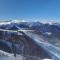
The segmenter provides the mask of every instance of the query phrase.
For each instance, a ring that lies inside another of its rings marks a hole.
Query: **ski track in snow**
[[[52,57],[56,57],[57,60],[57,56],[59,60],[60,58],[60,51],[59,53],[60,49],[60,48],[57,47],[51,44],[47,41],[45,41],[41,38],[40,37],[39,35],[29,32],[24,32],[24,33],[34,40],[39,46],[41,46],[48,52],[52,55],[54,56]]]

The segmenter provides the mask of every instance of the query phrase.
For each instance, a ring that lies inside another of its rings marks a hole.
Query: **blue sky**
[[[43,20],[47,19],[48,20],[52,20],[59,21],[60,19],[60,0],[0,0],[0,19],[32,19]]]

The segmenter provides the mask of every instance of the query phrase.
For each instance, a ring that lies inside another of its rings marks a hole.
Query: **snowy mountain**
[[[26,29],[31,29],[39,31],[43,34],[46,35],[44,34],[48,35],[51,35],[52,34],[56,36],[59,36],[60,38],[60,23],[54,23],[50,22],[46,23],[36,22],[22,21],[15,20],[11,20],[7,22],[4,22],[0,23],[0,29],[4,29],[13,30]],[[47,33],[46,34],[46,32],[47,32]]]
[[[42,42],[44,41],[41,39],[45,39],[44,40],[50,42],[48,43],[52,42],[54,45],[54,39],[56,41],[58,37],[59,40],[60,36],[60,23],[54,23],[50,22],[46,23],[42,23],[37,21],[37,22],[22,21],[13,20],[15,21],[9,20],[11,21],[5,21],[0,24],[0,29],[2,29],[0,32],[0,50],[4,51],[1,53],[5,54],[7,54],[3,52],[5,52],[9,53],[8,55],[10,55],[11,52],[12,55],[14,55],[12,53],[17,54],[15,53],[19,54],[23,53],[23,54],[27,55],[31,54],[29,55],[35,56],[39,56],[44,59],[45,57],[49,57],[50,58],[49,54],[47,54],[47,52],[45,50],[38,46],[39,45],[35,43],[37,42],[35,41],[42,40]],[[12,32],[16,30],[20,30],[21,29],[24,30],[22,29],[27,30],[34,30],[34,33],[33,31],[31,32],[31,31],[27,33],[27,32],[22,31],[16,32]],[[32,32],[32,34],[31,37],[33,38],[31,38],[29,37]],[[5,32],[1,31],[4,30],[5,30]],[[10,30],[14,30],[12,31]],[[35,35],[36,33],[36,37]],[[39,43],[41,43],[40,41]],[[15,54],[14,56],[16,56]],[[23,48],[25,49],[22,49]],[[11,50],[12,49],[14,50]]]

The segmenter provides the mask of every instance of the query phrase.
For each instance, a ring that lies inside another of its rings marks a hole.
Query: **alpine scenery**
[[[0,0],[0,60],[60,60],[60,0]]]

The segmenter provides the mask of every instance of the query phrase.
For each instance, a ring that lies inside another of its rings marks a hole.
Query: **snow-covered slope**
[[[23,60],[24,57],[20,55],[17,55],[15,58],[14,54],[8,53],[1,50],[0,51],[0,60]]]

